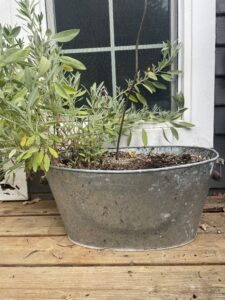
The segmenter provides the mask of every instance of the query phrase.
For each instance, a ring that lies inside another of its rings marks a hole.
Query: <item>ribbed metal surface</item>
[[[65,169],[54,167],[49,171],[48,179],[68,234],[69,238],[76,243],[91,247],[102,248],[108,248],[120,250],[140,250],[170,248],[186,244],[195,238],[202,210],[208,191],[210,176],[214,163],[218,156],[215,151],[202,148],[178,147],[156,147],[152,148],[128,149],[144,152],[148,151],[179,154],[188,153],[202,155],[206,161],[187,165],[157,169],[130,171],[96,171]]]

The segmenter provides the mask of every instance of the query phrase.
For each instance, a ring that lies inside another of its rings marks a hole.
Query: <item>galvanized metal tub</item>
[[[178,166],[157,169],[117,171],[91,170],[70,169],[58,167],[52,167],[48,174],[48,180],[64,223],[66,231],[71,241],[84,246],[98,248],[109,248],[119,250],[135,250],[162,249],[180,246],[191,242],[196,236],[204,203],[208,192],[210,176],[215,162],[218,158],[218,153],[214,150],[192,147],[172,147],[133,148],[121,149],[125,151],[131,151],[161,153],[174,153],[178,154],[187,153],[201,155],[206,159],[201,162]]]

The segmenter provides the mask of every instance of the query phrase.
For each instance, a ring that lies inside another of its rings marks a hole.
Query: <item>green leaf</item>
[[[50,147],[48,148],[50,153],[54,158],[58,158],[58,153],[52,148]]]
[[[4,55],[0,57],[0,63],[4,65],[15,63],[20,63],[25,61],[28,56],[30,52],[30,50],[28,49],[23,50],[17,49],[9,49]]]
[[[136,92],[136,96],[140,103],[141,103],[145,106],[147,106],[147,101],[146,100],[141,94],[137,93]]]
[[[150,71],[148,72],[147,73],[148,77],[151,78],[151,79],[156,81],[157,79],[157,78],[156,74]]]
[[[144,146],[147,147],[148,145],[148,136],[146,131],[143,127],[142,132],[142,141]]]
[[[31,147],[30,149],[26,151],[22,157],[23,160],[29,159],[32,155],[38,151],[38,148],[36,147]]]
[[[138,103],[138,101],[134,95],[130,95],[129,97],[129,101],[130,100],[135,103]]]
[[[130,146],[132,138],[132,134],[131,129],[128,137],[127,145]]]
[[[32,91],[30,95],[28,100],[29,104],[29,106],[31,109],[37,100],[39,96],[39,94],[38,87],[35,87]]]
[[[49,37],[52,35],[52,30],[51,29],[47,29],[45,33],[46,36]]]
[[[135,84],[134,87],[137,92],[140,93],[140,90],[137,84]]]
[[[179,109],[182,108],[184,108],[184,96],[182,92],[178,93],[173,97],[173,98],[177,105]]]
[[[166,90],[167,88],[165,85],[160,82],[152,82],[152,83],[157,89]]]
[[[150,81],[145,81],[145,82],[141,84],[152,94],[155,92],[156,92],[156,90],[152,83],[148,82]]]
[[[187,111],[187,108],[179,108],[177,112],[177,113],[182,114],[186,111]]]
[[[46,57],[42,56],[40,61],[39,66],[40,74],[43,75],[50,69],[51,65],[51,63]]]
[[[32,163],[32,167],[34,172],[38,172],[37,171],[41,164],[43,160],[44,156],[44,152],[43,150],[39,152],[34,155]]]
[[[170,128],[172,134],[176,139],[177,141],[179,139],[179,135],[177,130],[173,127]]]
[[[44,168],[46,172],[48,172],[50,167],[50,159],[48,155],[49,154],[45,154],[43,162]]]
[[[187,122],[182,121],[178,121],[176,122],[172,122],[173,125],[178,128],[184,128],[189,129],[195,126],[194,125],[194,124]]]
[[[29,137],[26,142],[26,146],[30,146],[33,145],[36,139],[36,136],[32,135],[34,136]]]
[[[19,34],[21,30],[21,27],[17,26],[18,27],[14,27],[11,33],[11,34],[13,37],[17,37]]]
[[[43,160],[44,156],[44,152],[42,149],[41,151],[37,153],[37,157],[36,158],[38,166],[40,166]]]
[[[178,75],[183,74],[183,72],[179,70],[171,70],[173,71],[168,71],[168,73],[174,75]]]
[[[17,93],[13,96],[12,100],[18,104],[20,104],[24,101],[28,91],[27,92],[27,88],[23,87],[25,88],[23,88]]]
[[[67,72],[72,72],[73,71],[73,67],[70,66],[66,64],[63,64],[63,69]]]
[[[16,154],[17,150],[18,149],[13,149],[9,154],[9,159],[10,159]]]
[[[54,83],[54,87],[57,94],[61,97],[65,99],[69,99],[69,97],[64,88],[61,84],[57,83]]]
[[[75,95],[77,92],[74,88],[66,84],[63,84],[63,87],[65,91],[68,95]]]
[[[68,65],[74,68],[74,69],[81,70],[86,70],[86,68],[84,64],[78,60],[68,56],[61,56],[60,59],[61,63],[63,63],[63,65]]]
[[[162,128],[163,136],[166,141],[170,143],[169,139],[168,139],[165,131],[164,128]]]
[[[31,90],[32,88],[32,77],[33,77],[31,72],[29,68],[27,67],[26,66],[24,73],[24,77],[25,85],[28,90]]]
[[[24,77],[25,73],[23,69],[19,69],[16,71],[17,72],[13,74],[13,80],[18,81],[16,82],[24,83]]]
[[[163,74],[159,75],[166,81],[170,81],[169,82],[173,81],[173,79],[171,75],[167,74]]]
[[[56,34],[52,37],[52,40],[54,40],[58,42],[63,43],[69,42],[75,38],[79,33],[81,31],[78,29],[70,29],[72,30],[68,30],[60,32]]]
[[[20,146],[23,147],[26,145],[27,140],[27,136],[25,135],[21,138],[20,142]]]
[[[77,91],[77,94],[76,92],[75,97],[80,97],[86,94],[86,92],[84,89],[83,91],[81,90],[79,91]]]
[[[32,168],[34,172],[37,172],[39,165],[37,159],[39,153],[36,153],[33,158],[32,163]],[[31,165],[30,168],[31,170]]]

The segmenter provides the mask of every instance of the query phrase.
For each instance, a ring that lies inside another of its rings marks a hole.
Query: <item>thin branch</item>
[[[131,86],[126,95],[125,99],[124,108],[120,124],[120,126],[117,143],[116,154],[116,160],[118,160],[119,154],[119,150],[121,137],[123,129],[124,122],[125,116],[129,101],[129,98],[132,92],[136,82],[138,74],[139,66],[139,47],[140,39],[143,28],[144,22],[146,17],[148,6],[148,0],[144,0],[144,9],[142,18],[137,36],[135,54],[135,72],[133,81]]]

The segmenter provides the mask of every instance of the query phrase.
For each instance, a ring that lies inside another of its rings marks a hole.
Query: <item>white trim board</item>
[[[180,67],[184,72],[183,78],[179,80],[179,87],[183,90],[185,98],[185,106],[189,109],[185,114],[185,120],[194,123],[196,127],[189,131],[185,130],[180,130],[180,139],[178,143],[182,145],[191,145],[209,147],[213,147],[214,119],[214,92],[215,70],[215,43],[216,21],[216,0],[179,0],[179,39],[183,45],[183,49],[179,61]]]
[[[8,201],[23,200],[23,201],[28,199],[28,193],[26,177],[25,171],[21,169],[15,172],[15,180],[13,179],[13,175],[12,175],[4,181],[0,182],[0,201]],[[0,23],[3,24],[9,24],[14,25],[16,24],[21,25],[22,21],[16,17],[17,11],[16,12],[16,7],[17,5],[15,0],[0,0]]]

